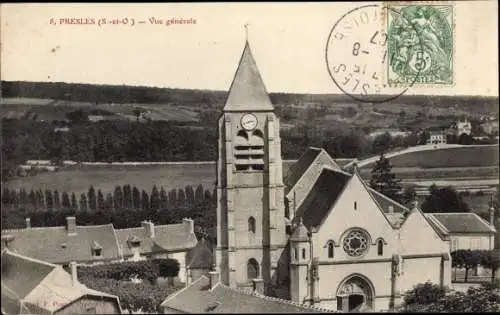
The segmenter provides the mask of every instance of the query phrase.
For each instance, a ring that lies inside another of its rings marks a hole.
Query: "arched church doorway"
[[[362,275],[355,274],[349,276],[341,282],[337,291],[337,310],[345,312],[358,312],[373,311],[374,291],[371,281]]]

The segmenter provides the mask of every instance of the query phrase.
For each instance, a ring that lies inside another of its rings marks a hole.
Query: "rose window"
[[[358,230],[354,230],[349,232],[343,241],[343,247],[345,252],[350,256],[356,257],[361,255],[367,251],[369,242],[369,237],[362,231]]]

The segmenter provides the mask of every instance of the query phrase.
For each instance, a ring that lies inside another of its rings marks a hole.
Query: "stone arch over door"
[[[352,274],[342,280],[336,292],[337,304],[337,310],[341,310],[344,312],[354,312],[373,311],[374,307],[375,291],[373,284],[366,276],[359,274]]]

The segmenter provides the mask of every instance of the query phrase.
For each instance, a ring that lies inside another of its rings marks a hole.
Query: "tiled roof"
[[[430,219],[429,221],[442,231],[446,233],[483,233],[492,234],[496,232],[495,228],[491,226],[484,220],[475,213],[430,213],[425,215]]]
[[[188,252],[186,258],[187,266],[192,269],[205,269],[209,270],[215,262],[214,255],[208,240],[202,239],[198,243],[195,247]]]
[[[73,284],[70,273],[68,273],[60,266],[48,263],[21,255],[6,250],[2,252],[2,301],[8,303],[9,310],[22,309],[21,313],[40,314],[46,313],[50,314],[72,303],[83,296],[90,295],[114,299],[119,306],[119,302],[117,297],[109,294],[89,289],[85,286],[79,283]]]
[[[291,166],[285,176],[284,181],[286,192],[293,188],[298,181],[307,170],[322,150],[320,148],[316,148],[310,147],[306,152],[302,154],[300,158]]]
[[[296,216],[302,216],[304,225],[308,228],[318,227],[323,220],[328,214],[333,205],[337,200],[346,185],[351,177],[344,172],[330,169],[323,169],[320,175],[297,211]]]
[[[196,246],[197,240],[194,233],[190,233],[188,224],[182,223],[180,224],[175,224],[154,226],[155,232],[154,238],[151,238],[144,227],[131,228],[127,229],[119,229],[115,230],[116,235],[123,256],[131,256],[133,253],[129,244],[131,239],[140,240],[140,254],[148,254],[158,252],[182,250],[190,249]]]
[[[15,238],[9,243],[9,249],[22,254],[26,256],[53,263],[68,263],[72,261],[93,261],[117,259],[121,258],[118,250],[117,241],[112,223],[107,225],[89,226],[76,226],[76,234],[68,234],[65,226],[53,227],[37,227],[13,230],[3,230],[1,235],[10,235]],[[92,248],[94,241],[102,247],[101,256],[97,257],[92,255]]]
[[[202,276],[185,288],[169,296],[161,305],[161,307],[168,308],[187,313],[230,313],[234,314],[247,313],[312,313],[329,312],[326,310],[297,304],[290,301],[254,294],[237,289],[231,288],[219,283],[210,291],[209,280],[206,276]]]
[[[224,108],[224,111],[247,111],[264,110],[269,111],[273,110],[273,106],[271,102],[258,69],[255,61],[252,55],[248,42],[246,42],[237,70],[234,76]]]
[[[6,287],[8,292],[10,290],[15,293],[17,298],[22,299],[25,297],[45,279],[56,267],[56,265],[45,263],[30,259],[26,259],[25,257],[12,253],[8,250],[2,251],[1,260],[1,279],[2,287]]]

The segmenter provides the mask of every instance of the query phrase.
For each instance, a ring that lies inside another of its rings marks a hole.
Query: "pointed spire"
[[[253,56],[248,42],[247,40],[237,69],[233,79],[223,111],[273,111],[274,109],[267,92]]]

